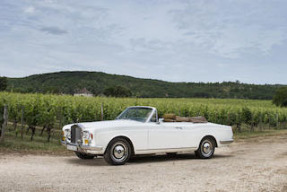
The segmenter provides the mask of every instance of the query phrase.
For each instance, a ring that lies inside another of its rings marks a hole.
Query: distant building
[[[93,94],[85,88],[84,88],[80,90],[75,91],[77,92],[73,94],[75,95],[73,96],[80,96],[89,97],[93,97]]]

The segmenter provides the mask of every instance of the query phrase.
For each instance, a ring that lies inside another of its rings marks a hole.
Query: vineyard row
[[[275,107],[270,101],[244,100],[228,99],[151,99],[129,98],[114,98],[98,97],[88,98],[84,97],[62,96],[53,95],[6,93],[0,93],[0,124],[3,125],[3,116],[4,106],[8,105],[8,121],[14,123],[15,128],[20,121],[25,122],[29,130],[33,130],[36,126],[40,126],[48,130],[55,129],[60,129],[62,125],[72,123],[115,119],[119,113],[129,106],[152,106],[157,108],[160,117],[167,113],[174,113],[180,116],[204,116],[210,122],[218,123],[233,126],[240,130],[241,124],[246,124],[250,126],[251,130],[255,127],[265,125],[277,127],[280,125],[286,125],[287,117],[287,109]]]

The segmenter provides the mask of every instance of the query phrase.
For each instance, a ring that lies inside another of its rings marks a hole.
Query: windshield
[[[138,107],[134,108],[128,108],[116,118],[119,119],[125,119],[138,121],[142,122],[146,122],[148,118],[152,112],[152,109],[150,108],[143,108]]]

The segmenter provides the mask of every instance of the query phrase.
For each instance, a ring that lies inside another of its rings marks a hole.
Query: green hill
[[[56,93],[73,94],[79,90],[86,88],[95,95],[102,95],[106,89],[117,86],[121,86],[130,90],[133,97],[159,97],[182,98],[186,97],[211,98],[233,98],[256,99],[272,99],[273,96],[277,88],[282,85],[263,85],[245,84],[237,82],[209,83],[177,83],[148,79],[143,79],[120,75],[113,75],[100,72],[90,72],[74,71],[72,72],[60,72],[34,75],[22,78],[8,78],[8,91],[28,93],[33,93],[37,92],[42,93]]]

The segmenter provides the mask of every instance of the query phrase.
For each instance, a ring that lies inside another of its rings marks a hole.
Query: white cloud
[[[225,1],[224,5],[214,1],[205,3],[194,1],[183,9],[169,11],[174,17],[174,21],[178,29],[182,31],[186,36],[188,41],[195,44],[195,45],[204,49],[208,52],[222,57],[233,58],[241,57],[241,50],[249,48],[254,48],[260,50],[262,55],[268,53],[274,45],[282,44],[282,43],[287,37],[286,33],[287,33],[286,27],[282,28],[282,23],[276,27],[276,25],[270,26],[270,17],[278,17],[276,12],[267,12],[268,10],[260,6],[254,6],[257,1],[245,3],[235,3],[232,1]]]
[[[67,31],[55,26],[52,26],[48,27],[44,27],[40,29],[42,31],[50,34],[57,35],[62,35],[68,33]]]
[[[30,14],[34,13],[35,11],[35,7],[31,6],[24,8],[24,12]]]
[[[287,83],[283,71],[287,71],[285,54],[280,51],[286,49],[287,29],[286,4],[283,0],[274,2],[268,1],[187,1],[162,1],[158,0],[144,1],[139,0],[135,1],[126,0],[106,1],[48,0],[44,1],[32,0],[27,1],[9,0],[1,0],[0,5],[0,50],[0,66],[5,69],[3,73],[9,76],[22,76],[34,73],[63,70],[92,70],[123,74],[141,77],[162,79],[172,81],[214,81],[233,80],[237,79],[252,82],[270,82]],[[252,74],[249,70],[258,68],[260,65],[260,73]],[[272,65],[282,69],[279,71],[274,70]]]

